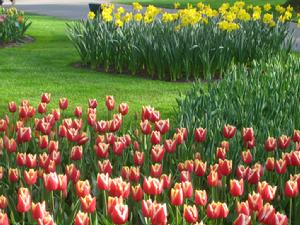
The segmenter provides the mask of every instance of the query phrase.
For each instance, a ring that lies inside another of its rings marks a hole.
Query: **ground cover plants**
[[[288,28],[285,23],[292,18],[292,8],[277,6],[272,11],[272,7],[269,3],[263,7],[255,6],[248,6],[243,2],[237,2],[232,5],[224,3],[217,11],[199,2],[196,8],[191,6],[173,13],[164,12],[153,6],[149,6],[144,13],[140,12],[142,8],[138,3],[133,4],[134,12],[126,12],[122,7],[114,11],[114,5],[104,5],[102,14],[98,19],[93,13],[89,14],[89,20],[69,24],[68,34],[79,54],[83,64],[107,71],[115,71],[121,73],[128,73],[141,75],[156,79],[176,81],[183,80],[209,79],[222,77],[224,72],[233,64],[248,64],[253,60],[268,58],[280,53],[290,51],[291,37],[288,32]]]
[[[25,17],[23,12],[19,11],[15,8],[11,8],[7,9],[0,6],[0,46],[5,44],[6,43],[10,42],[21,41],[22,38],[24,38],[25,33],[30,26],[31,24],[27,17]]]

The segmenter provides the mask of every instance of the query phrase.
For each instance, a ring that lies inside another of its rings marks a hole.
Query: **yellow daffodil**
[[[298,19],[298,27],[300,27],[300,19]]]
[[[143,18],[142,14],[140,13],[138,13],[134,15],[134,20],[138,22],[142,20]]]
[[[133,9],[136,11],[141,11],[143,8],[141,4],[137,2],[133,2],[132,5],[133,5]]]
[[[117,10],[118,13],[123,14],[125,11],[126,10],[122,7],[119,7]]]
[[[279,5],[276,5],[275,10],[281,14],[283,14],[285,12],[285,8]]]
[[[118,19],[115,21],[115,25],[118,27],[123,27],[124,23],[122,20]]]
[[[270,11],[272,8],[271,4],[269,3],[268,3],[264,5],[264,10],[266,11]]]
[[[95,13],[91,11],[88,13],[88,19],[93,20],[95,17]]]
[[[180,3],[179,2],[175,2],[174,4],[174,8],[177,9],[180,7]]]

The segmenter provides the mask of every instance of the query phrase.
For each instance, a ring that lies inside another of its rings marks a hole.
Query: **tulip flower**
[[[226,218],[228,215],[229,211],[227,207],[226,203],[214,202],[210,203],[209,203],[206,210],[207,217],[211,219],[217,219]]]
[[[9,102],[8,104],[8,108],[9,112],[14,113],[16,112],[17,108],[17,107],[16,103],[12,101],[13,102]]]
[[[78,106],[76,106],[74,112],[74,114],[77,118],[81,118],[82,114],[82,107]]]
[[[80,197],[80,201],[81,205],[83,211],[87,213],[93,213],[95,211],[96,207],[96,198],[91,196],[90,194],[87,195],[83,197]]]
[[[29,127],[22,127],[18,130],[17,135],[17,141],[18,143],[22,143],[29,142],[31,139],[31,128]]]
[[[105,103],[108,110],[111,111],[114,109],[115,105],[115,101],[113,96],[106,96],[106,102]]]
[[[218,170],[219,171],[221,175],[226,176],[227,176],[231,173],[232,169],[232,160],[230,160],[224,159],[226,160],[219,159],[219,163]]]
[[[8,217],[6,213],[0,211],[0,224],[3,225],[9,225],[9,221]]]
[[[36,167],[37,163],[36,155],[28,154],[26,154],[26,165],[28,168],[32,168]]]
[[[19,188],[17,197],[18,199],[16,208],[18,212],[23,213],[28,212],[30,210],[31,206],[31,196],[29,190],[26,188],[21,188],[23,187]]]
[[[195,204],[198,205],[202,206],[206,206],[208,199],[207,193],[206,190],[195,190]]]
[[[42,102],[40,104],[39,102],[38,109],[38,113],[43,114],[45,114],[47,110],[46,107],[47,109],[47,104]]]
[[[251,211],[250,210],[248,201],[244,201],[246,202],[237,202],[236,209],[236,213],[239,214],[243,214],[249,216],[250,216]]]
[[[290,198],[295,198],[297,197],[299,193],[299,189],[297,181],[289,180],[288,180],[285,185],[285,192],[284,190],[285,196],[286,196]]]
[[[157,163],[153,165],[151,165],[150,170],[150,176],[157,178],[159,178],[161,176],[162,172],[162,164]]]
[[[144,135],[148,135],[150,134],[152,130],[150,122],[147,120],[142,121],[140,122],[140,126],[141,130]]]
[[[153,203],[151,199],[147,200],[142,200],[142,213],[145,218],[150,218],[152,216],[153,212]]]
[[[219,147],[218,147],[216,151],[216,158],[225,160],[226,158],[226,156],[227,152],[225,148]]]
[[[300,166],[300,151],[292,151],[290,154],[291,161],[291,165],[296,166]]]
[[[248,149],[247,151],[243,151],[241,154],[242,159],[245,164],[250,164],[252,161],[252,155],[250,150]]]
[[[278,211],[275,215],[274,220],[274,224],[278,225],[276,224],[284,225],[288,225],[288,219],[286,215],[282,214],[279,212]]]
[[[3,195],[0,195],[0,209],[6,209],[8,204],[7,198]]]
[[[15,168],[9,168],[9,174],[8,172],[10,182],[17,182],[19,178],[19,173],[17,168],[13,169]]]
[[[208,185],[212,187],[214,187],[218,186],[218,179],[219,181],[218,173],[214,171],[211,171],[208,176],[207,179]]]
[[[273,200],[275,197],[276,192],[277,188],[277,186],[272,186],[267,183],[268,182],[262,181],[264,182],[259,182],[258,185],[257,192],[262,196],[263,200],[268,202]]]
[[[188,171],[181,171],[180,174],[180,182],[190,181],[191,180],[190,176],[190,172]]]
[[[230,180],[230,191],[231,195],[235,197],[242,196],[244,192],[244,181],[243,179],[237,180],[234,179]]]
[[[113,208],[110,214],[111,218],[113,223],[118,225],[121,224],[125,224],[127,222],[129,215],[129,210],[128,205],[122,204],[116,204]]]
[[[39,147],[42,149],[44,149],[48,147],[48,141],[49,143],[48,136],[46,135],[42,135],[44,136],[40,136],[39,139]]]
[[[44,174],[43,177],[45,187],[47,191],[53,191],[58,189],[59,182],[58,177],[56,173],[57,172],[52,172],[48,174]]]
[[[172,174],[166,175],[167,174],[162,174],[160,178],[161,183],[162,181],[163,188],[164,190],[169,189],[171,184],[171,178],[172,180],[171,175]]]
[[[253,140],[254,136],[254,132],[252,127],[248,128],[243,128],[242,131],[242,135],[244,142],[250,141]]]
[[[189,181],[184,181],[186,182],[181,182],[181,186],[183,191],[184,198],[191,198],[193,194],[193,186],[191,182]]]
[[[113,197],[109,196],[108,199],[107,206],[107,210],[108,214],[111,214],[112,210],[114,209],[115,205],[119,204],[123,204],[123,198],[121,197]]]
[[[98,160],[98,164],[99,172],[102,173],[108,173],[110,176],[112,173],[112,168],[113,168],[109,160],[104,160],[103,162],[99,161]]]
[[[282,136],[278,138],[278,145],[280,149],[284,150],[288,148],[289,147],[291,138],[285,135],[282,135]]]
[[[143,189],[146,194],[151,195],[158,195],[162,193],[163,187],[162,183],[159,179],[150,177],[145,177],[143,183]]]
[[[106,172],[106,174],[102,173],[98,173],[97,178],[97,183],[99,190],[108,190],[109,188],[109,176]]]
[[[82,146],[76,146],[72,147],[72,148],[70,156],[70,159],[75,161],[77,160],[81,160],[83,156],[83,150]]]
[[[130,168],[127,166],[123,166],[121,170],[121,175],[123,179],[128,181],[129,179],[130,172]]]
[[[170,126],[169,121],[169,119],[165,120],[160,120],[155,122],[155,130],[160,132],[162,135],[166,134],[169,130]]]
[[[25,166],[26,164],[26,153],[17,153],[16,160],[16,164],[19,166]]]
[[[235,127],[231,125],[227,124],[228,125],[224,125],[223,132],[223,134],[224,138],[228,138],[229,139],[233,138],[236,132],[236,127]]]
[[[131,186],[131,195],[133,200],[137,202],[142,200],[143,198],[143,190],[140,184],[139,184],[135,186]]]
[[[248,194],[248,198],[249,208],[254,211],[259,211],[263,206],[263,200],[260,194],[258,193],[253,192],[252,194]]]
[[[130,184],[129,182],[123,181],[121,177],[118,178],[110,179],[109,192],[110,196],[117,197],[128,198],[130,193]]]
[[[76,214],[74,222],[74,225],[89,225],[89,219],[88,214],[80,211]]]
[[[160,163],[163,159],[165,151],[164,147],[161,145],[157,145],[159,144],[155,145],[154,145],[151,150],[151,157],[153,162],[155,162]]]
[[[122,155],[124,149],[124,145],[123,143],[119,141],[115,141],[113,144],[113,153],[118,156]]]
[[[282,159],[278,159],[280,160],[276,160],[275,165],[275,171],[279,174],[285,174],[285,173],[287,169],[287,161]]]
[[[255,146],[256,142],[255,141],[255,137],[253,137],[253,139],[245,141],[244,142],[244,147],[249,149],[253,149]]]
[[[37,171],[36,171],[33,169],[29,169],[27,172],[25,169],[24,174],[24,179],[27,185],[32,185],[36,183],[37,179]]]
[[[98,103],[96,99],[89,99],[88,102],[89,109],[90,108],[94,109],[97,108]]]
[[[8,153],[11,153],[16,152],[17,148],[17,144],[15,140],[12,138],[10,139],[6,138],[8,139],[4,139],[4,146]]]
[[[230,145],[228,141],[222,141],[220,145],[220,147],[225,149],[227,153],[229,151],[229,147]]]
[[[51,94],[49,93],[43,93],[41,96],[41,102],[48,104],[50,103],[51,98]]]
[[[152,131],[150,138],[150,140],[153,145],[157,145],[160,144],[161,140],[161,133],[158,131]]]
[[[136,151],[134,153],[134,163],[136,166],[140,166],[144,164],[144,152]]]
[[[298,142],[300,142],[300,130],[294,130],[293,133],[293,138],[292,136],[293,141],[297,143]]]
[[[238,216],[234,222],[233,221],[233,225],[251,225],[251,216],[250,216],[243,214],[238,214]]]
[[[183,215],[185,219],[188,223],[193,223],[197,222],[198,218],[198,210],[195,205],[191,206],[187,205],[184,205],[184,208]]]
[[[46,214],[46,204],[44,200],[42,203],[38,202],[39,203],[32,203],[32,217],[36,220],[44,218]]]
[[[85,197],[85,196],[90,194],[91,190],[91,188],[88,180],[83,180],[85,181],[80,180],[78,181],[77,182],[75,186],[76,193],[78,197]]]
[[[183,194],[183,190],[181,186],[179,185],[175,185],[175,187],[171,189],[170,200],[171,204],[175,206],[178,206],[183,205],[184,198]]]
[[[196,142],[201,143],[205,141],[206,137],[207,130],[203,128],[199,127],[201,128],[198,128],[196,129],[194,134],[194,138]]]
[[[108,122],[103,120],[99,121],[96,121],[94,125],[95,125],[95,129],[99,132],[101,133],[105,133],[108,129]]]
[[[276,143],[276,138],[272,137],[267,137],[269,138],[265,141],[264,148],[267,152],[275,151],[274,150],[276,149],[277,141]]]
[[[3,119],[0,119],[0,133],[6,131],[8,124],[7,126],[7,121]]]
[[[176,149],[177,145],[177,144],[176,140],[168,139],[166,139],[164,143],[164,147],[167,152],[170,153],[174,153]]]
[[[253,184],[257,184],[259,181],[261,177],[261,174],[259,169],[257,168],[250,169],[250,168],[246,171],[248,171],[246,179],[247,179],[248,183]]]
[[[127,103],[121,103],[119,106],[119,110],[118,108],[119,113],[120,113],[124,116],[128,114],[128,112],[129,108]]]
[[[167,222],[167,208],[166,204],[162,204],[154,203],[153,205],[153,209],[151,217],[151,223],[154,224],[166,224]]]
[[[273,206],[268,203],[266,203],[259,211],[257,215],[258,221],[265,224],[270,224],[270,221],[274,221],[275,217],[275,210]]]
[[[266,168],[266,170],[271,171],[273,171],[275,167],[274,157],[268,157],[265,164]]]
[[[196,176],[204,176],[206,171],[207,166],[207,162],[202,162],[201,160],[197,159],[194,162],[194,171]]]

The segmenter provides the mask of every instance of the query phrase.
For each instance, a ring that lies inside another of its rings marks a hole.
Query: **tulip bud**
[[[68,107],[68,103],[69,105],[68,100],[67,98],[60,98],[59,102],[59,106],[61,110],[66,110]]]
[[[295,143],[300,142],[300,130],[294,130],[293,134],[293,138],[292,138],[294,142],[297,142]]]
[[[271,171],[273,171],[275,167],[274,157],[268,157],[265,164],[266,168],[266,170]]]
[[[160,120],[155,122],[155,130],[160,132],[163,136],[165,134],[169,131],[170,126],[169,123],[169,119],[165,120]]]
[[[113,96],[106,96],[106,103],[105,103],[108,110],[111,111],[114,109],[115,105],[115,101]]]
[[[207,168],[207,162],[205,162],[205,163],[198,159],[197,158],[194,162],[194,171],[196,176],[204,176]]]
[[[134,153],[134,163],[136,166],[140,166],[143,165],[144,161],[144,152],[136,151]]]
[[[112,168],[113,168],[109,160],[104,160],[103,162],[99,161],[98,164],[98,166],[100,173],[108,173],[110,176],[112,173]]]
[[[90,194],[91,188],[88,180],[83,181],[79,180],[80,181],[77,181],[75,188],[77,196],[80,197],[85,197],[85,196]]]
[[[252,161],[252,155],[250,150],[249,149],[246,151],[244,151],[241,153],[243,162],[246,164],[250,164]]]
[[[208,185],[212,187],[217,187],[218,185],[218,179],[219,179],[218,177],[218,173],[214,171],[210,171],[210,172],[207,178]]]
[[[246,202],[237,202],[236,209],[237,214],[243,214],[249,216],[250,216],[250,212],[251,214],[249,206],[248,201],[244,201]]]
[[[282,159],[278,159],[280,160],[276,160],[275,165],[275,171],[279,174],[285,174],[285,173],[287,169],[287,161]]]
[[[149,135],[151,132],[152,131],[150,122],[147,120],[142,121],[140,122],[140,126],[141,130],[144,135]]]
[[[7,198],[3,195],[1,195],[0,198],[0,209],[6,209],[8,204]]]
[[[254,211],[259,211],[263,206],[263,200],[260,194],[258,193],[253,192],[252,194],[248,194],[248,198],[249,208]]]
[[[121,224],[125,224],[127,222],[129,215],[129,210],[128,205],[120,204],[116,204],[113,208],[110,215],[113,223],[118,225]]]
[[[38,108],[38,113],[43,114],[47,113],[46,112],[47,103],[46,105],[46,103],[39,103]]]
[[[289,147],[291,138],[285,135],[281,135],[283,136],[279,137],[278,141],[278,145],[280,149],[284,150],[288,148]]]
[[[163,184],[163,189],[165,190],[170,188],[171,180],[171,174],[167,175],[166,174],[162,174],[160,178],[160,179]]]
[[[167,208],[165,203],[163,204],[154,203],[153,206],[153,211],[151,217],[151,223],[154,224],[166,224],[167,222]]]
[[[50,172],[49,174],[45,174],[43,175],[44,185],[47,191],[53,191],[58,189],[59,180],[58,179],[56,172]]]
[[[17,167],[16,169],[10,168],[9,169],[9,178],[10,182],[17,182],[19,178],[19,173]]]
[[[27,172],[25,169],[24,174],[24,179],[27,185],[32,185],[36,183],[37,179],[37,171],[33,170],[34,169],[29,169]]]
[[[150,170],[150,176],[157,178],[159,178],[161,176],[162,172],[162,164],[157,163],[153,165],[151,165]]]
[[[175,152],[177,143],[176,140],[168,139],[166,139],[164,143],[164,146],[165,150],[169,153],[173,153]]]
[[[15,113],[17,109],[16,103],[14,102],[9,102],[8,104],[8,108],[11,113]]]
[[[72,147],[72,148],[70,156],[70,159],[75,161],[77,160],[81,160],[83,156],[83,150],[82,146],[76,146]]]
[[[233,225],[251,225],[251,216],[250,216],[243,214],[238,214],[238,216],[234,222],[233,221]]]
[[[162,162],[164,156],[165,150],[163,146],[161,145],[154,145],[151,150],[151,157],[153,162],[158,162],[156,163]]]
[[[257,215],[258,221],[261,223],[266,224],[270,224],[269,221],[274,221],[275,217],[275,210],[273,206],[268,203],[266,203],[259,211]]]
[[[89,99],[88,103],[89,107],[90,108],[94,109],[98,107],[97,106],[98,104],[96,99]]]
[[[250,141],[253,140],[254,136],[254,132],[252,127],[248,128],[243,128],[242,131],[242,135],[244,142]]]
[[[78,106],[76,106],[74,112],[74,114],[77,118],[81,118],[82,114],[82,107]]]
[[[139,184],[135,186],[132,186],[131,189],[131,195],[133,200],[137,202],[142,200],[143,198],[143,190],[140,184]]]
[[[9,225],[9,221],[8,217],[6,213],[0,211],[0,224],[3,225]]]
[[[161,133],[158,131],[152,131],[150,138],[150,140],[153,145],[157,145],[160,144],[161,140]]]

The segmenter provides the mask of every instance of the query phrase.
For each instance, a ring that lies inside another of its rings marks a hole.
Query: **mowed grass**
[[[212,8],[216,8],[220,7],[223,3],[228,3],[232,4],[237,1],[235,0],[185,0],[139,0],[138,2],[142,4],[143,5],[147,5],[151,4],[159,7],[168,8],[173,8],[174,4],[174,3],[179,2],[182,8],[186,7],[188,3],[195,5],[200,2],[202,2],[205,4],[209,4]],[[258,5],[263,5],[267,3],[274,5],[280,4],[280,5],[285,3],[287,1],[285,0],[245,0],[243,1],[247,4]],[[131,4],[132,2],[136,2],[136,0],[112,0],[117,3],[127,4]]]
[[[192,83],[173,83],[160,81],[148,80],[143,78],[126,75],[109,74],[83,69],[76,69],[71,65],[80,60],[75,49],[66,36],[66,23],[71,21],[58,19],[50,17],[31,15],[32,25],[28,34],[34,37],[36,41],[32,43],[13,48],[0,49],[0,119],[7,111],[7,103],[10,101],[15,101],[19,104],[22,99],[29,99],[33,106],[37,106],[40,100],[41,93],[48,92],[52,94],[52,102],[49,108],[58,107],[58,102],[60,97],[68,97],[70,105],[68,113],[72,113],[76,105],[83,106],[86,110],[88,98],[96,98],[99,103],[99,111],[106,115],[104,111],[104,103],[106,95],[113,95],[117,103],[128,102],[130,109],[130,114],[126,120],[128,122],[134,118],[135,111],[140,113],[142,105],[151,105],[160,110],[162,114],[162,118],[172,117],[176,103],[176,98],[179,92],[183,92],[191,87]]]

